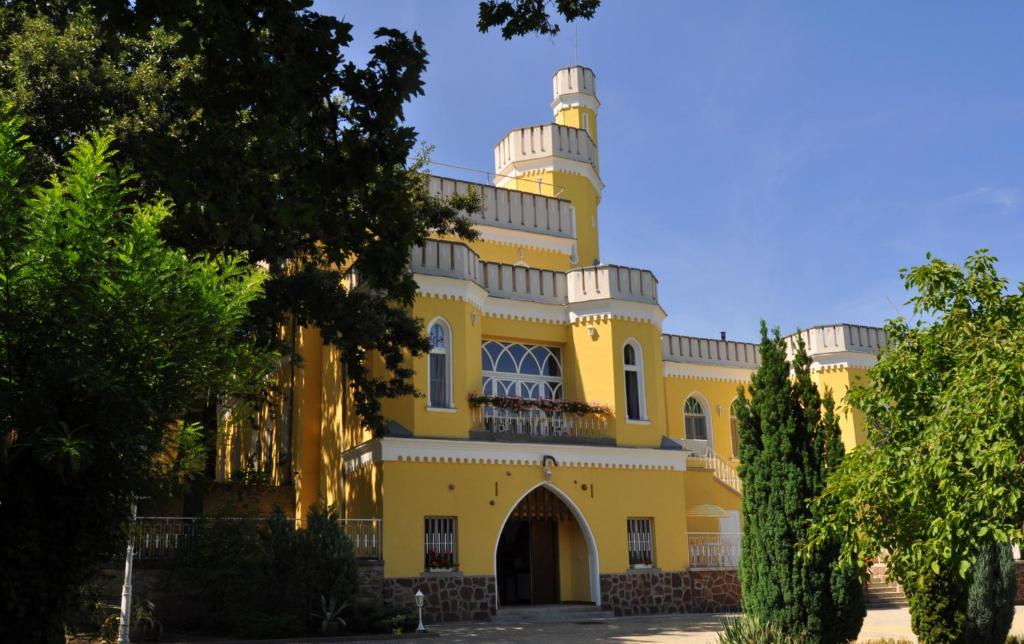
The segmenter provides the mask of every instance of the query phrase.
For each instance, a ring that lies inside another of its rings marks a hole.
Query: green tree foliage
[[[493,27],[500,27],[502,36],[506,40],[532,33],[547,35],[556,35],[560,30],[560,26],[552,22],[552,17],[549,11],[551,0],[487,0],[479,2],[479,17],[477,25],[480,32],[485,33]],[[563,17],[568,23],[579,19],[591,19],[600,5],[600,0],[555,0],[555,12]]]
[[[247,389],[270,360],[238,337],[250,305],[260,297],[264,276],[235,254],[191,257],[161,241],[158,229],[171,213],[167,200],[139,201],[133,193],[133,180],[113,167],[109,135],[82,140],[67,153],[68,163],[43,186],[31,187],[21,181],[27,143],[14,118],[0,120],[0,571],[0,640],[14,642],[63,641],[62,620],[70,592],[87,579],[94,567],[124,549],[122,526],[133,494],[151,494],[170,477],[187,474],[199,445],[196,428],[179,422],[183,412],[207,398],[208,392]]]
[[[753,374],[748,398],[740,388],[736,414],[739,424],[744,527],[741,567],[741,581],[744,611],[791,634],[799,634],[817,642],[845,642],[857,637],[865,612],[860,580],[855,572],[846,572],[837,565],[839,546],[832,540],[807,547],[806,537],[811,524],[817,517],[808,502],[820,494],[826,480],[843,459],[844,453],[831,393],[822,397],[810,376],[810,360],[799,335],[792,364],[787,359],[786,344],[776,328],[770,336],[766,324],[761,323],[760,368]]]
[[[1016,574],[1011,545],[992,541],[981,549],[971,570],[966,612],[967,622],[964,641],[979,644],[1004,644],[1011,628],[1014,615],[1017,589]]]
[[[413,393],[407,358],[428,348],[419,322],[409,314],[416,286],[408,265],[408,251],[431,231],[473,236],[468,220],[459,214],[478,207],[472,194],[443,201],[429,196],[420,155],[415,157],[416,131],[404,123],[405,103],[422,93],[427,53],[421,37],[382,27],[363,67],[346,58],[353,25],[309,10],[310,0],[250,0],[229,3],[182,0],[65,0],[49,3],[11,1],[0,9],[0,98],[27,117],[26,130],[38,145],[30,155],[28,172],[43,177],[64,160],[74,141],[88,131],[112,131],[121,153],[139,175],[139,187],[145,195],[166,194],[177,206],[162,225],[165,238],[192,253],[244,252],[248,262],[263,267],[269,274],[264,296],[254,305],[249,329],[264,339],[276,338],[286,315],[319,328],[325,341],[339,349],[358,411],[371,427],[382,428],[379,398]],[[387,370],[374,375],[365,357],[379,353]]]
[[[844,549],[843,561],[864,563],[887,552],[888,575],[905,586],[918,637],[927,642],[957,641],[964,631],[967,573],[981,548],[991,542],[1021,541],[1021,526],[1024,521],[1024,464],[1020,446],[1024,444],[1024,295],[1008,290],[1008,281],[997,273],[995,257],[981,250],[960,266],[930,257],[928,263],[900,271],[907,289],[917,293],[909,300],[918,319],[913,325],[901,318],[887,323],[888,342],[877,363],[869,372],[870,385],[853,390],[847,399],[866,416],[867,441],[845,459],[829,480],[821,502],[822,518],[815,539],[841,536]]]

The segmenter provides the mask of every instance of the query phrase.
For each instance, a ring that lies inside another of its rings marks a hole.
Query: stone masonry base
[[[495,614],[496,589],[494,576],[465,576],[460,573],[430,573],[419,577],[383,579],[383,589],[382,598],[385,605],[391,605],[411,614],[416,615],[415,593],[420,589],[424,594],[423,616],[426,622],[487,621]]]
[[[618,616],[646,615],[679,612],[731,612],[740,610],[740,590],[737,572],[733,570],[667,572],[652,569],[631,571],[619,574],[604,574],[600,576],[602,605]],[[460,573],[434,573],[415,577],[381,579],[381,597],[385,605],[390,605],[412,614],[416,614],[415,593],[420,589],[424,594],[424,619],[429,622],[488,621],[495,615],[496,588],[494,576],[465,576]]]

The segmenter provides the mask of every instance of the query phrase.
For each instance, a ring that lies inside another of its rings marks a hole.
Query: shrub
[[[930,567],[911,576],[908,583],[904,584],[904,589],[910,608],[912,628],[920,641],[932,644],[958,644],[962,641],[966,620],[966,603],[967,583],[955,572],[935,574]]]
[[[981,549],[977,559],[971,570],[967,601],[967,622],[965,630],[965,641],[980,644],[1001,644],[1006,641],[1014,616],[1014,605],[1016,597],[1016,575],[1011,546],[993,541]]]
[[[801,641],[799,637],[783,633],[780,627],[752,615],[745,615],[740,617],[728,619],[724,623],[725,628],[718,634],[718,644],[797,644]]]
[[[186,585],[200,590],[202,602],[192,613],[195,623],[191,625],[223,633],[252,638],[285,637],[315,632],[329,624],[344,624],[342,606],[352,606],[357,586],[357,566],[351,542],[342,532],[336,511],[321,505],[311,508],[304,528],[299,529],[277,508],[267,521],[233,520],[206,520],[199,527],[195,546],[180,563],[178,572]],[[331,608],[325,616],[323,606]]]

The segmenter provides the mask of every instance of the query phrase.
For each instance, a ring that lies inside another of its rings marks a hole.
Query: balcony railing
[[[539,409],[513,410],[484,406],[472,407],[472,429],[500,436],[517,436],[538,438],[569,439],[600,439],[607,438],[607,421],[604,416],[597,414],[577,414],[565,412],[546,412]]]
[[[693,450],[688,460],[688,468],[693,469],[700,469],[712,471],[716,480],[738,493],[742,494],[742,481],[736,467],[729,461],[707,447],[705,441],[683,441],[684,447],[688,447],[692,444],[703,443],[702,450]]]
[[[245,522],[255,529],[266,519],[255,518],[218,517],[214,518],[180,517],[139,517],[132,529],[136,557],[141,560],[169,560],[186,553],[194,546],[204,524],[212,522],[233,521]],[[381,519],[348,519],[339,520],[343,531],[352,542],[355,556],[362,559],[381,559]]]
[[[690,567],[700,569],[737,569],[739,565],[741,549],[741,534],[737,532],[722,533],[690,532],[687,535]]]

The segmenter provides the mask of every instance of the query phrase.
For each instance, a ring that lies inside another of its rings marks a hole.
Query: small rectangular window
[[[424,542],[425,570],[432,571],[454,570],[458,568],[456,541],[456,517],[425,517]]]
[[[653,545],[653,518],[628,518],[627,523],[627,539],[630,568],[645,568],[654,566]]]

